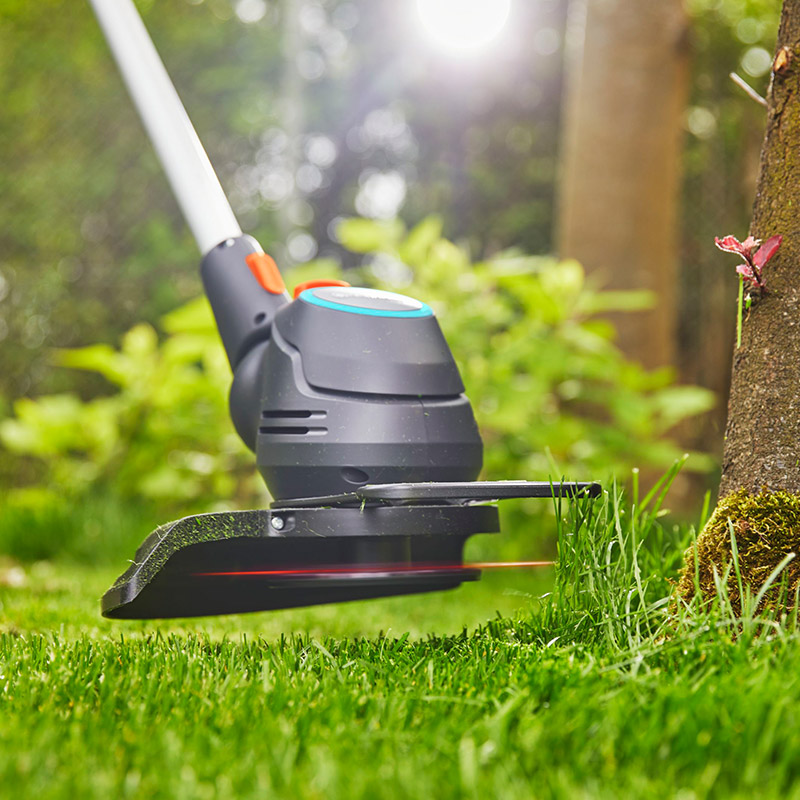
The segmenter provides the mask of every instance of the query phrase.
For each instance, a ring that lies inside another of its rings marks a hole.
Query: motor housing
[[[482,466],[482,441],[456,365],[432,310],[421,302],[393,293],[346,287],[310,288],[276,314],[269,343],[261,349],[261,383],[255,447],[258,467],[275,499],[338,494],[368,483],[475,480]]]

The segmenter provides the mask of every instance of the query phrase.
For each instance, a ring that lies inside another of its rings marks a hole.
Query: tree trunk
[[[678,596],[689,603],[697,594],[704,606],[716,601],[720,577],[729,574],[725,593],[735,616],[773,607],[780,613],[792,613],[800,590],[800,424],[800,160],[800,0],[785,0],[768,95],[768,118],[750,234],[760,238],[783,235],[782,247],[763,269],[767,292],[756,301],[743,323],[742,342],[734,353],[720,501],[697,541],[686,553],[684,569],[677,587]],[[778,567],[781,575],[762,596],[761,609],[746,609],[741,593],[746,586],[750,598],[757,596]],[[733,538],[739,558],[733,570]]]
[[[751,228],[752,236],[763,239],[780,234],[784,237],[781,249],[765,268],[766,294],[758,300],[744,320],[741,347],[735,349],[720,492],[721,497],[742,488],[753,494],[763,489],[800,494],[800,68],[800,0],[786,0],[783,8],[773,72],[768,92],[768,119]]]
[[[568,86],[564,144],[564,168],[559,206],[559,253],[577,259],[609,289],[648,289],[657,295],[658,307],[645,313],[619,315],[614,318],[622,351],[649,367],[675,363],[675,348],[678,221],[677,214],[681,169],[682,120],[688,93],[688,22],[680,0],[586,0],[582,56],[568,55]],[[581,26],[571,19],[572,32]]]

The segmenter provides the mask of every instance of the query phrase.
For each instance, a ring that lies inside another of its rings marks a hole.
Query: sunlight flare
[[[499,35],[509,17],[511,0],[417,0],[417,7],[422,26],[430,39],[446,51],[455,54],[467,54],[483,48]]]

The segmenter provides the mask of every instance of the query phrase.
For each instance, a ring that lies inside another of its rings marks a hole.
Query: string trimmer
[[[92,5],[202,255],[201,276],[233,373],[229,408],[236,431],[251,450],[273,499],[270,509],[194,515],[160,527],[143,542],[132,563],[102,598],[102,614],[116,618],[176,617],[244,612],[448,589],[478,578],[481,570],[463,562],[464,543],[472,534],[499,532],[498,508],[486,502],[508,498],[595,495],[598,484],[476,480],[482,466],[482,442],[456,365],[432,309],[423,302],[397,293],[352,287],[341,281],[318,281],[296,287],[291,299],[276,264],[252,237],[243,234],[188,117],[131,0],[92,0]]]

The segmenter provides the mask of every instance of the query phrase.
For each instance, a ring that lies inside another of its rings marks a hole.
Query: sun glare
[[[443,49],[454,54],[465,54],[481,49],[487,45],[499,34],[506,22],[510,12],[511,0],[417,0],[417,8],[422,24],[429,38]]]

